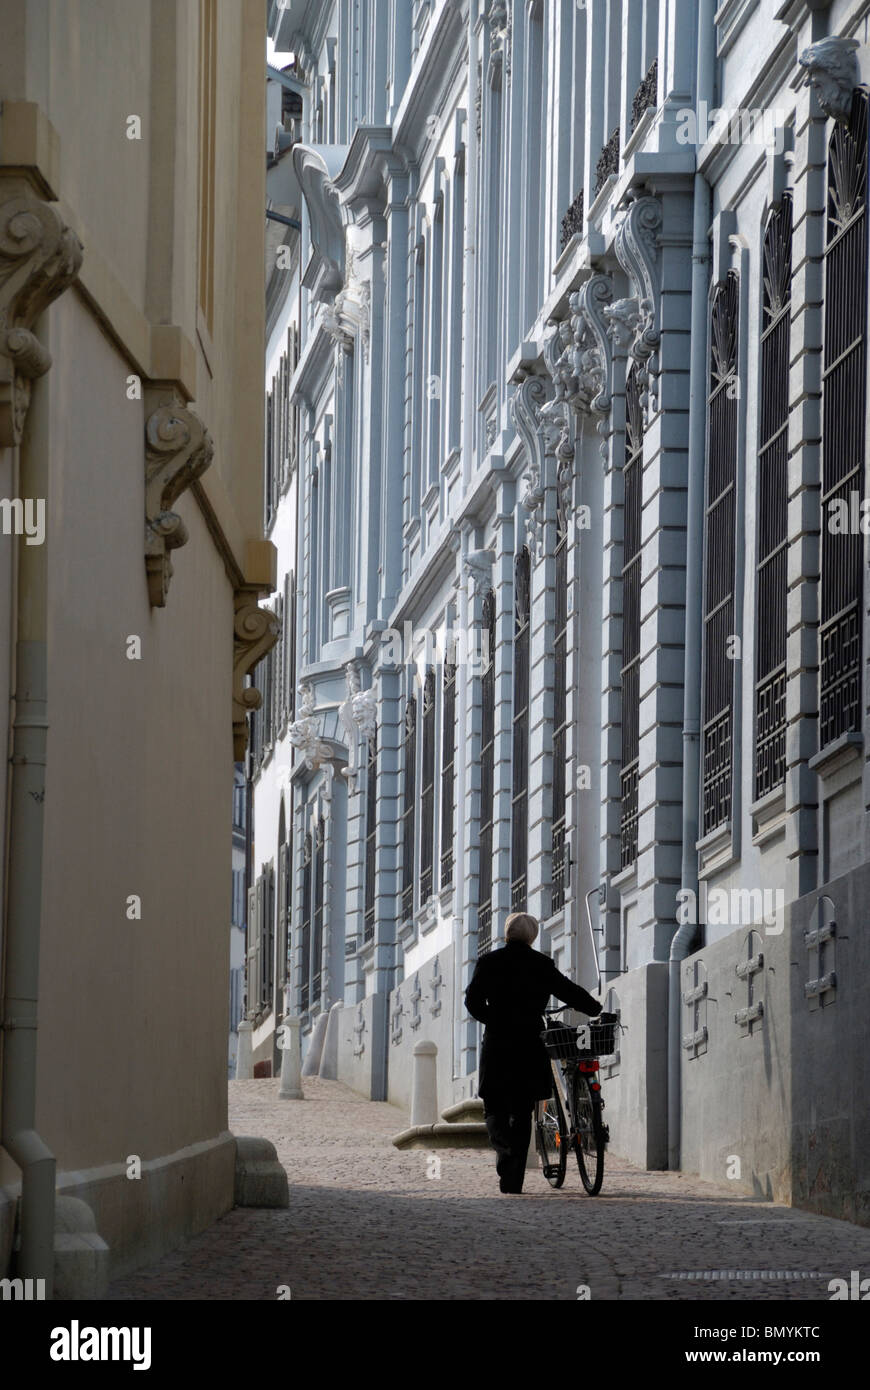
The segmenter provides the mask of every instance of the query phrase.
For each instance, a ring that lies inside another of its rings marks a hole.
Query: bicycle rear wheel
[[[545,1177],[552,1187],[558,1188],[563,1185],[567,1168],[568,1134],[564,1111],[555,1087],[547,1101],[539,1101],[536,1105],[536,1143]]]
[[[574,1143],[581,1179],[588,1195],[597,1195],[601,1188],[603,1180],[606,1131],[602,1118],[602,1104],[600,1092],[592,1089],[592,1079],[586,1074],[576,1070],[572,1073],[570,1101],[574,1131]]]

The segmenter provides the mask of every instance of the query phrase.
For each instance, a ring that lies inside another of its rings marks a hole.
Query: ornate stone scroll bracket
[[[551,398],[545,378],[529,374],[521,380],[511,401],[511,412],[515,426],[525,448],[527,464],[521,501],[529,514],[526,523],[527,544],[533,561],[537,556],[543,533],[544,509],[547,481],[546,458],[554,456],[563,424],[558,411],[548,415],[548,407],[561,405]]]
[[[646,418],[657,409],[656,379],[658,371],[658,351],[660,343],[660,287],[658,269],[658,241],[662,225],[662,211],[660,201],[648,194],[636,198],[630,203],[616,232],[615,247],[617,258],[635,290],[635,299],[618,302],[626,307],[618,331],[631,331],[632,335],[629,351],[636,364],[641,393],[641,404]]]
[[[375,734],[376,724],[377,698],[374,689],[361,690],[358,664],[350,660],[345,669],[347,688],[347,694],[338,711],[339,720],[345,730],[348,748],[348,765],[341,769],[343,776],[348,777],[359,771],[358,748],[360,738],[369,739]]]
[[[487,17],[490,33],[490,83],[497,81],[499,73],[505,78],[510,77],[511,53],[511,20],[507,0],[491,0]]]
[[[244,756],[247,740],[247,712],[261,708],[262,694],[255,687],[246,685],[246,679],[261,658],[268,653],[278,640],[279,626],[276,616],[271,610],[258,605],[256,590],[240,590],[235,594],[233,688],[233,725],[234,759],[239,762]]]
[[[203,423],[194,412],[174,399],[156,406],[146,420],[145,507],[145,560],[150,606],[165,606],[169,584],[173,573],[170,552],[186,544],[189,537],[184,521],[172,508],[178,498],[210,465],[213,454],[213,442]]]
[[[291,743],[300,751],[305,767],[312,772],[318,770],[332,755],[332,751],[327,743],[320,738],[320,723],[316,710],[313,687],[309,682],[302,682],[299,687],[301,701],[300,705],[301,717],[290,724],[288,732]]]
[[[860,82],[860,73],[855,51],[860,45],[856,39],[831,36],[824,38],[804,49],[799,58],[799,64],[806,72],[805,85],[812,87],[822,110],[826,116],[840,122],[847,122],[850,116],[853,92]]]
[[[464,569],[469,588],[469,597],[474,598],[483,598],[492,586],[492,572],[495,556],[492,550],[469,551],[464,558]]]
[[[604,416],[609,412],[612,393],[612,344],[605,312],[612,301],[613,290],[611,277],[607,274],[597,274],[590,277],[569,299],[573,337],[573,369],[575,393],[570,403],[575,410]]]
[[[76,279],[82,262],[82,246],[74,232],[67,227],[53,206],[30,195],[21,180],[10,181],[14,192],[0,201],[0,446],[14,447],[20,443],[31,395],[32,381],[50,369],[51,356],[32,331],[38,316]]]

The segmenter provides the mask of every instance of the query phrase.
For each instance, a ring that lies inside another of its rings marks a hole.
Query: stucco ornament
[[[604,416],[609,411],[611,398],[612,347],[605,311],[612,301],[612,280],[608,274],[594,274],[568,299],[574,343],[573,352],[575,391],[571,404],[575,410]]]
[[[172,509],[179,496],[209,467],[213,456],[213,442],[201,419],[177,400],[163,401],[149,414],[145,428],[145,558],[150,606],[165,606],[169,585],[173,572],[170,552],[188,543],[189,535],[182,517]]]
[[[468,584],[470,597],[482,599],[492,586],[492,572],[495,556],[492,550],[469,551],[464,558],[464,570]]]
[[[367,362],[369,354],[371,290],[370,279],[363,273],[357,229],[346,221],[346,216],[333,180],[344,162],[345,146],[325,147],[308,146],[300,142],[293,149],[294,168],[306,201],[315,255],[319,263],[315,298],[323,303],[321,324],[344,351],[351,352],[358,338]]]
[[[291,742],[302,754],[305,767],[310,771],[316,771],[331,755],[330,748],[320,737],[320,727],[316,711],[313,687],[309,682],[304,682],[299,685],[301,717],[289,725],[288,734]]]
[[[542,377],[528,374],[519,383],[510,403],[510,409],[514,424],[524,447],[527,465],[523,480],[522,504],[529,514],[526,520],[526,538],[531,557],[535,560],[542,533],[546,480],[545,475],[545,460],[548,453],[552,453],[555,442],[554,425],[542,416],[541,412],[549,397],[547,385]]]
[[[660,291],[658,257],[658,241],[662,225],[662,213],[660,201],[649,195],[632,198],[616,231],[615,248],[617,257],[635,292],[634,299],[620,301],[604,313],[612,322],[616,334],[632,333],[628,349],[637,366],[641,405],[646,418],[657,409],[658,350],[660,345]]]
[[[261,708],[262,693],[255,687],[246,684],[246,678],[263,656],[268,653],[278,640],[279,626],[276,615],[269,609],[258,605],[256,591],[244,589],[236,592],[234,603],[233,725],[234,759],[239,762],[244,756],[247,740],[247,712]]]
[[[848,122],[851,110],[853,91],[860,83],[860,75],[856,52],[859,45],[857,40],[849,38],[826,37],[804,49],[799,58],[799,65],[807,71],[804,85],[812,86],[822,110],[826,116],[840,122]]]
[[[373,689],[362,690],[358,666],[355,661],[350,661],[345,668],[347,695],[338,710],[339,719],[345,731],[348,750],[348,765],[341,770],[346,777],[359,771],[358,748],[360,738],[369,739],[375,733],[377,703],[376,694]]]
[[[68,228],[52,205],[32,197],[23,181],[9,180],[10,195],[0,203],[0,445],[14,447],[20,443],[31,394],[32,381],[48,371],[52,357],[31,330],[39,315],[75,280],[82,263],[82,246],[74,232]]]

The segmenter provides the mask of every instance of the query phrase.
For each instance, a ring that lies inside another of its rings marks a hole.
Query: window
[[[623,594],[623,633],[621,767],[620,866],[625,869],[636,861],[638,849],[638,824],[641,586],[643,442],[643,415],[636,369],[633,364],[626,379],[626,417],[624,467],[623,562],[622,574]]]
[[[410,696],[407,702],[405,713],[402,831],[403,854],[402,859],[402,921],[412,917],[414,905],[414,857],[415,835],[416,734],[417,706],[415,696]]]
[[[239,927],[245,927],[245,875],[244,870],[232,869],[232,925]]]
[[[737,367],[738,329],[738,277],[732,270],[714,289],[712,301],[710,378],[704,542],[705,562],[703,612],[703,765],[702,816],[703,835],[730,821],[732,804],[733,694],[734,663],[729,643],[734,634],[735,534],[735,494],[738,414]]]
[[[313,850],[311,833],[306,833],[303,845],[303,876],[301,938],[301,958],[300,969],[301,977],[300,1000],[301,1011],[305,1011],[309,1008],[310,998],[311,932],[312,894],[312,868]]]
[[[757,475],[757,548],[755,686],[755,798],[759,798],[783,783],[785,778],[788,447],[790,309],[792,205],[788,194],[769,214],[763,242],[763,311],[760,372],[760,430]]]
[[[861,643],[864,537],[852,521],[854,503],[864,496],[866,379],[867,245],[867,92],[858,88],[854,94],[849,123],[836,123],[828,151],[828,206],[825,259],[821,561],[819,744],[821,749],[842,735],[861,730]]]
[[[209,335],[214,331],[215,151],[216,127],[217,25],[217,0],[200,0],[199,15],[199,249],[198,262],[198,302]]]
[[[434,831],[435,736],[435,672],[430,668],[427,672],[424,683],[422,713],[422,769],[421,808],[420,902],[425,903],[432,894],[433,885]]]
[[[529,691],[530,681],[530,553],[524,546],[516,558],[514,569],[514,607],[512,771],[511,876],[511,910],[524,911],[526,907],[528,844]]]
[[[368,741],[367,755],[366,809],[365,871],[364,894],[364,942],[369,942],[374,938],[375,916],[375,882],[376,860],[377,810],[377,733],[375,729]]]
[[[481,681],[481,741],[480,764],[481,779],[478,886],[478,956],[490,950],[492,935],[492,862],[494,795],[494,708],[495,682],[495,594],[490,588],[483,602],[482,626],[486,641],[485,660]]]
[[[452,885],[454,865],[454,803],[456,671],[455,646],[452,642],[446,651],[443,670],[442,709],[441,787],[441,845],[440,886],[442,890]]]
[[[560,486],[557,491],[555,566],[554,683],[553,730],[552,869],[551,914],[560,910],[565,904],[568,872],[568,846],[566,837],[567,715],[568,599],[568,515],[569,497],[565,488]]]
[[[312,988],[311,993],[312,1003],[320,1000],[322,989],[322,969],[324,910],[324,830],[323,821],[318,817],[314,829],[314,899],[312,929]]]

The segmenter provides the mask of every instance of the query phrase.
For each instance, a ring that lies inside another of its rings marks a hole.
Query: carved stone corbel
[[[244,589],[236,592],[234,602],[233,723],[234,760],[239,761],[244,758],[247,741],[247,712],[261,708],[262,694],[256,687],[246,685],[246,678],[260,659],[269,652],[278,640],[279,626],[276,616],[270,609],[261,607],[257,601],[257,591]]]
[[[524,446],[527,460],[527,468],[524,478],[525,487],[521,500],[529,515],[526,524],[527,543],[532,560],[536,559],[543,531],[544,507],[547,482],[547,458],[554,455],[562,423],[558,418],[547,417],[547,405],[554,404],[545,381],[541,376],[529,375],[520,382],[511,401],[511,412],[515,426]]]
[[[656,409],[656,383],[660,337],[660,287],[658,271],[658,238],[662,224],[662,210],[660,200],[648,195],[636,198],[630,203],[616,232],[615,249],[618,260],[635,290],[635,300],[624,302],[634,304],[637,318],[633,326],[634,335],[629,350],[637,366],[641,404],[646,417]]]
[[[345,730],[348,748],[348,765],[342,769],[342,774],[347,777],[358,771],[358,744],[360,738],[368,739],[375,733],[377,701],[374,689],[362,690],[358,666],[355,661],[349,661],[345,669],[347,694],[338,711],[339,720]]]
[[[162,401],[148,416],[145,427],[145,558],[150,606],[165,606],[169,584],[173,573],[170,552],[186,544],[189,538],[183,519],[171,509],[178,498],[211,464],[213,453],[212,439],[200,418],[176,399]]]
[[[495,556],[492,550],[469,551],[464,557],[463,567],[469,587],[469,593],[471,598],[483,598],[492,586],[492,572]]]
[[[812,87],[822,110],[826,116],[840,122],[848,122],[851,111],[853,92],[860,82],[860,74],[855,51],[860,45],[856,39],[832,36],[824,38],[804,49],[799,58],[799,64],[806,72],[805,85]]]
[[[22,179],[9,179],[7,188],[0,184],[0,290],[0,446],[14,447],[20,443],[31,395],[32,381],[48,371],[52,357],[31,330],[39,315],[76,279],[82,262],[82,246],[74,232],[66,226],[54,206],[34,197]]]
[[[299,687],[301,699],[300,705],[301,717],[289,725],[288,733],[291,743],[300,750],[306,768],[310,771],[316,771],[333,756],[330,747],[320,737],[319,720],[317,716],[313,688],[309,682],[302,682]]]
[[[609,274],[596,274],[591,277],[568,299],[574,340],[573,357],[575,393],[571,401],[574,410],[606,416],[611,406],[612,347],[605,311],[612,301],[612,280]]]

